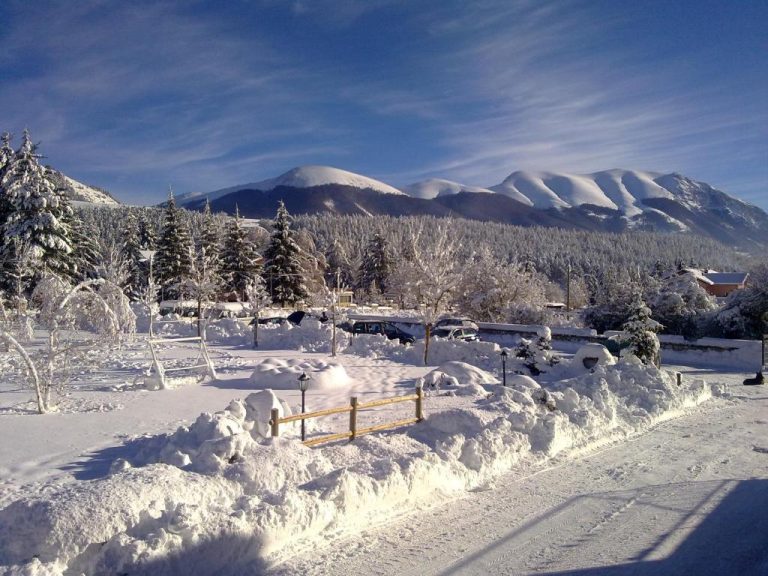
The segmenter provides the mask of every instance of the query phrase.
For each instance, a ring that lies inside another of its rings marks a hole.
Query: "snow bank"
[[[628,360],[571,378],[543,384],[527,376],[509,375],[507,387],[499,386],[491,375],[461,362],[444,363],[437,371],[455,380],[455,387],[483,392],[460,397],[440,389],[426,399],[427,420],[405,429],[311,449],[290,438],[263,438],[265,412],[280,403],[267,390],[231,403],[223,412],[202,415],[192,426],[148,440],[147,447],[133,463],[136,467],[118,466],[109,478],[49,489],[19,500],[0,511],[0,564],[21,574],[97,573],[164,574],[237,574],[277,559],[329,537],[349,533],[412,508],[438,502],[486,484],[524,460],[539,462],[568,450],[578,450],[610,439],[629,436],[710,397],[713,391],[701,379],[678,387],[668,373]],[[166,463],[145,465],[153,455]]]
[[[317,359],[307,360],[267,358],[257,364],[250,379],[255,388],[267,388],[279,390],[296,390],[298,385],[298,377],[305,372],[311,379],[309,384],[313,390],[326,390],[344,388],[349,386],[351,381],[344,367],[340,364]]]

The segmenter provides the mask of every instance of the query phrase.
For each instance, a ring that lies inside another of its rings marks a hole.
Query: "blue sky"
[[[518,168],[585,173],[614,167],[684,173],[768,210],[768,4],[765,0],[625,1],[346,0],[184,2],[4,0],[0,5],[0,129],[19,134],[27,126],[52,165],[80,181],[106,188],[122,201],[138,205],[163,201],[170,185],[177,192],[206,191],[271,177],[301,164],[325,164],[364,174],[397,186],[436,176],[478,186],[492,186]]]

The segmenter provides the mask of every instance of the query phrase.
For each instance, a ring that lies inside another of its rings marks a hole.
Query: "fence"
[[[370,433],[420,422],[424,419],[423,412],[423,391],[422,387],[416,387],[416,394],[381,399],[363,403],[359,402],[357,397],[352,397],[349,406],[338,407],[307,413],[303,413],[280,418],[278,409],[272,409],[270,424],[272,437],[279,437],[279,425],[282,424],[341,413],[349,412],[349,430],[344,432],[331,434],[309,440],[304,441],[305,446],[313,446],[324,443],[349,438],[351,442],[358,436]],[[359,410],[403,402],[415,401],[415,417],[376,425],[364,428],[357,428],[357,416]]]

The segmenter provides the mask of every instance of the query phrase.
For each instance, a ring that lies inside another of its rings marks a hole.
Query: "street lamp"
[[[500,355],[502,360],[502,380],[503,386],[507,387],[506,386],[506,362],[508,355],[507,349],[505,348],[501,351]]]
[[[301,413],[304,414],[305,412],[305,394],[309,386],[309,382],[310,378],[306,373],[307,372],[303,372],[298,378],[298,383],[301,394],[302,399],[301,404]],[[303,442],[305,439],[305,419],[301,419],[301,438]]]

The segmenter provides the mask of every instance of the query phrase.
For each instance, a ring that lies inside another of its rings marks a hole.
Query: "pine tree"
[[[264,255],[265,259],[263,274],[274,303],[283,305],[287,303],[294,304],[308,297],[304,281],[303,272],[299,261],[300,249],[294,239],[290,228],[291,220],[290,216],[282,201],[280,201],[273,225],[273,231],[269,245]]]
[[[181,295],[180,285],[189,277],[192,266],[192,242],[190,234],[182,221],[181,212],[177,207],[171,191],[165,212],[164,223],[154,260],[154,273],[164,299],[180,299]]]
[[[0,178],[2,178],[3,169],[9,164],[14,157],[14,152],[11,145],[12,135],[7,132],[3,132],[2,136],[0,136]]]
[[[212,214],[208,200],[206,202],[203,213],[202,229],[198,244],[198,251],[204,250],[206,255],[213,261],[218,261],[221,249],[220,244],[220,240],[219,227]]]
[[[128,212],[123,229],[122,238],[122,243],[120,247],[120,254],[126,263],[128,270],[128,275],[124,288],[127,295],[133,302],[139,300],[144,289],[147,273],[145,273],[142,263],[144,259],[141,253],[139,222],[135,212],[131,210]]]
[[[642,299],[639,293],[635,293],[634,297],[630,305],[630,316],[628,321],[624,324],[623,329],[626,334],[625,340],[629,343],[628,350],[644,363],[659,366],[659,358],[660,344],[656,334],[663,326],[651,318],[651,311]]]
[[[73,278],[75,271],[71,233],[72,209],[66,196],[53,182],[53,173],[39,164],[39,156],[29,134],[25,130],[21,146],[3,170],[0,188],[8,210],[2,223],[2,234],[4,239],[2,259],[6,262],[20,262],[15,250],[20,246],[25,246],[31,264],[35,269],[35,277],[39,278],[45,269],[64,278]]]
[[[221,256],[221,267],[225,290],[235,292],[239,300],[245,300],[247,287],[258,273],[257,255],[253,246],[247,236],[247,232],[241,225],[239,211],[236,207],[236,215],[230,222]]]
[[[73,279],[78,282],[97,277],[101,258],[96,234],[86,222],[78,218],[75,214],[65,217],[70,229],[73,251],[72,257],[73,267]]]
[[[364,252],[360,268],[358,284],[358,288],[370,293],[375,287],[383,294],[387,292],[388,286],[388,280],[393,266],[391,257],[388,252],[387,242],[381,234],[376,233],[369,241]]]
[[[140,214],[138,225],[139,229],[139,244],[142,250],[156,250],[157,246],[157,237],[154,226],[149,222],[148,222],[145,214]]]

